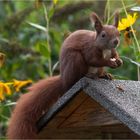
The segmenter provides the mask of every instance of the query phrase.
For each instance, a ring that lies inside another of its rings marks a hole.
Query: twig
[[[54,19],[52,20],[56,20],[61,18],[61,19],[68,16],[68,15],[73,14],[84,9],[90,8],[91,6],[91,9],[94,5],[92,4],[95,2],[90,1],[86,2],[85,0],[84,2],[80,2],[68,4],[63,7],[56,9],[54,14],[52,18]]]
[[[21,11],[15,13],[9,17],[7,17],[6,21],[5,19],[5,24],[3,24],[3,27],[1,27],[1,30],[3,30],[2,28],[4,28],[4,30],[9,30],[11,30],[15,32],[18,28],[20,25],[30,13],[34,10],[36,9],[32,6],[33,7],[28,7]]]
[[[30,54],[34,56],[38,56],[41,55],[37,52],[35,52],[29,48],[24,48],[19,44],[16,42],[12,42],[8,41],[10,42],[5,42],[1,43],[2,45],[0,47],[1,51],[3,51],[7,53],[7,52],[11,52],[10,53],[15,55],[12,56],[18,56],[22,54]]]

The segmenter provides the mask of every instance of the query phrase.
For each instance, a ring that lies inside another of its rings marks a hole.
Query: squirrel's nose
[[[116,38],[114,41],[114,45],[118,45],[118,40]]]

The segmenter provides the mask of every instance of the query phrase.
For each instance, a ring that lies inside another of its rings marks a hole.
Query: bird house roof
[[[92,99],[96,101],[112,114],[119,120],[133,131],[139,135],[140,135],[140,81],[120,80],[103,80],[105,79],[94,80],[84,77],[79,81],[68,91],[52,106],[46,114],[42,116],[42,118],[38,121],[37,126],[39,132],[43,127],[47,125],[47,124],[60,110],[66,106],[68,102],[72,100],[80,91],[84,91],[85,94],[89,95]]]

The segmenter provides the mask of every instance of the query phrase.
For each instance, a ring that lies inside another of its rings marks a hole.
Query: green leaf
[[[13,102],[5,104],[5,106],[12,106],[17,104],[17,102]]]
[[[45,58],[49,59],[50,57],[50,52],[49,47],[47,43],[46,41],[46,43],[42,43],[38,44],[39,46],[38,45],[40,53],[44,56],[45,56]]]
[[[49,9],[48,17],[49,19],[53,16],[54,12],[54,8],[52,6],[50,10]]]
[[[5,38],[0,37],[0,42],[3,43],[4,42],[5,43],[9,43],[9,40]]]
[[[42,26],[41,25],[30,22],[27,22],[28,24],[36,28],[45,32],[47,32],[47,31],[46,27]]]
[[[140,63],[139,63],[135,61],[130,58],[123,56],[122,57],[122,58],[126,58],[125,59],[130,61],[132,63],[138,66],[139,67],[140,67]]]
[[[9,118],[6,116],[2,114],[0,114],[0,118],[1,117],[6,120],[8,121]]]

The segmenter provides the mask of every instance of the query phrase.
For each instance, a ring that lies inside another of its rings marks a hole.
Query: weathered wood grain
[[[39,139],[45,138],[46,139],[69,139],[67,138],[74,139],[97,138],[101,139],[101,138],[105,139],[122,138],[139,138],[139,136],[133,133],[130,129],[125,126],[100,105],[100,104],[93,100],[87,95],[83,92],[81,92],[72,100],[59,112],[55,115],[55,116],[38,136]]]
[[[59,127],[62,123],[70,117],[70,114],[71,116],[73,112],[86,100],[89,96],[84,94],[85,93],[80,92],[80,93],[76,95],[76,97],[67,104],[68,105],[61,110],[63,111],[58,112],[55,116],[47,125],[47,127],[55,128]]]
[[[111,124],[110,125],[118,123],[117,124],[121,123],[110,113],[103,108],[100,104],[95,101],[90,97],[88,95],[88,98],[80,105],[82,106],[79,106],[75,112],[73,112],[65,122],[62,122],[64,123],[60,126],[63,127],[79,127],[98,126],[107,125]],[[86,93],[85,96],[87,96]],[[73,105],[74,107],[74,104]]]

